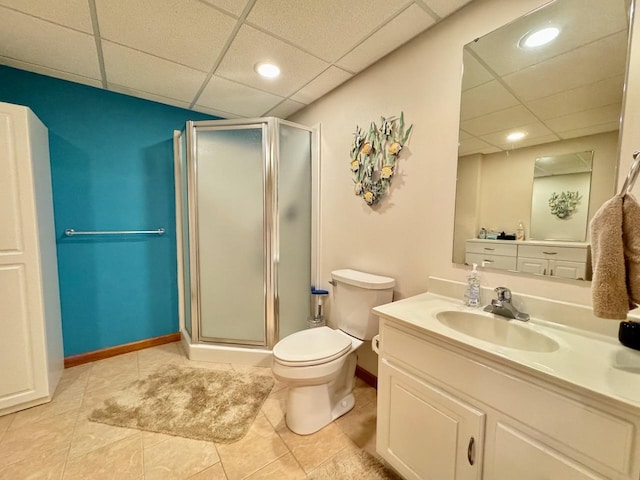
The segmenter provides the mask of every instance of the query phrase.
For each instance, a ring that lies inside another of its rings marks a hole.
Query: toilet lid
[[[274,357],[284,364],[299,366],[315,365],[328,362],[343,355],[351,349],[352,343],[351,338],[347,335],[339,331],[326,327],[322,327],[309,329],[297,332],[286,337],[277,343],[273,350]]]

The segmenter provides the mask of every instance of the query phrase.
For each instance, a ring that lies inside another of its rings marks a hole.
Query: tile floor
[[[320,465],[345,449],[362,448],[375,455],[376,391],[357,378],[354,391],[356,406],[352,411],[316,433],[308,436],[297,436],[285,427],[283,412],[287,390],[277,382],[246,437],[233,444],[220,444],[106,425],[88,421],[88,414],[115,391],[146,375],[160,364],[175,363],[198,367],[231,370],[250,370],[261,375],[271,375],[270,369],[228,364],[193,362],[185,357],[177,342],[66,369],[52,402],[0,418],[0,480],[54,479],[59,480],[92,479],[143,480],[170,479],[213,480],[304,479]]]

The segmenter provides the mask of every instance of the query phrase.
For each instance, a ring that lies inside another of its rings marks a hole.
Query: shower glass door
[[[267,273],[265,241],[269,234],[265,227],[266,170],[271,167],[266,157],[266,126],[262,124],[195,128],[190,176],[193,180],[197,207],[189,206],[197,227],[198,299],[200,340],[258,346],[266,345],[265,312],[265,278]]]

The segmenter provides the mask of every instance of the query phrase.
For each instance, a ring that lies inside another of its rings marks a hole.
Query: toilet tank
[[[334,283],[332,307],[332,316],[336,323],[338,328],[348,334],[362,340],[371,340],[378,332],[378,317],[372,313],[372,308],[392,301],[395,280],[391,278],[348,269],[331,271],[332,279]]]

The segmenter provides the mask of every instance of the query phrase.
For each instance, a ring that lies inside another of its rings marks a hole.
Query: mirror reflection
[[[454,263],[477,263],[485,267],[586,280],[590,279],[587,225],[599,207],[614,194],[618,152],[618,141],[627,55],[630,1],[622,0],[557,0],[466,45],[463,52],[464,71],[462,83],[460,134],[453,256]],[[577,154],[590,158],[590,171],[542,175],[544,159],[556,159],[562,163]]]

